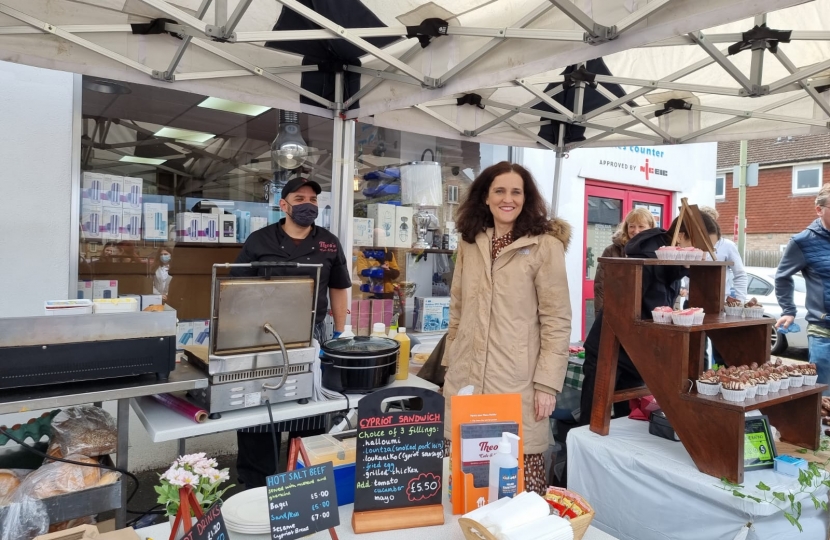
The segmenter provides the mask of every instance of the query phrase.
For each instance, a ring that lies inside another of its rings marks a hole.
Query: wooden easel
[[[693,246],[709,253],[713,261],[717,260],[709,235],[705,227],[701,213],[697,205],[689,205],[686,197],[681,199],[681,207],[671,244],[672,246],[676,245],[679,233],[684,220],[687,220],[686,230]]]
[[[296,469],[298,456],[302,456],[305,466],[307,467],[311,466],[310,461],[305,448],[300,438],[294,438],[290,440],[287,465],[287,471],[292,471]],[[327,530],[329,531],[332,540],[339,540],[335,528],[331,528]]]
[[[197,519],[203,517],[203,512],[193,491],[191,486],[187,485],[179,489],[180,501],[179,508],[176,515],[172,528],[169,540],[175,540],[180,524],[184,529],[185,535],[192,529],[191,510]]]

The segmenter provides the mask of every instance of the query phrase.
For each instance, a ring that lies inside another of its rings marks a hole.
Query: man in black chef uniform
[[[294,178],[287,183],[281,192],[280,209],[287,215],[280,222],[251,233],[235,263],[262,261],[293,262],[307,264],[321,264],[314,335],[319,342],[324,342],[324,320],[330,303],[334,324],[334,338],[343,331],[347,313],[348,293],[351,283],[345,255],[337,237],[325,229],[313,225],[318,214],[317,197],[322,191],[319,183],[302,178]],[[261,425],[237,431],[238,449],[237,468],[240,481],[249,489],[266,485],[266,477],[276,473],[274,450],[269,425]],[[320,416],[276,423],[277,432],[290,431],[290,436],[306,436],[323,432],[324,417]],[[301,268],[297,269],[273,268],[272,275],[316,275],[316,269]],[[232,268],[232,276],[254,276],[265,270],[250,268]],[[279,445],[280,436],[278,432],[277,439]]]

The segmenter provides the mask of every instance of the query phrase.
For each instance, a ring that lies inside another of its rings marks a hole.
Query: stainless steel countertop
[[[159,381],[154,374],[54,385],[0,390],[0,414],[5,414],[64,407],[76,405],[153,395],[207,387],[209,381],[203,372],[186,363],[178,363],[167,381]]]

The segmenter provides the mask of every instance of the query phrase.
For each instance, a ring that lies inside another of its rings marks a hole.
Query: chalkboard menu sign
[[[410,387],[398,387],[378,391],[362,398],[358,406],[355,508],[356,512],[440,504],[443,482],[444,426],[444,398],[439,394],[425,389]],[[418,397],[423,405],[421,410],[382,412],[382,403],[391,397]]]
[[[216,503],[208,510],[204,514],[192,527],[190,531],[182,537],[182,540],[229,540],[229,536],[223,519],[221,513],[219,503]]]
[[[268,477],[266,486],[271,528],[271,539],[276,540],[284,540],[303,537],[340,525],[333,468],[332,462],[324,464],[298,469]]]

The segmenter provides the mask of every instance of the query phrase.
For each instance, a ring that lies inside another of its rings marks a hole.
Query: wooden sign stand
[[[187,485],[179,489],[180,501],[179,507],[170,534],[169,540],[175,540],[180,526],[182,526],[186,535],[192,529],[191,509],[196,518],[202,518],[203,512],[193,491],[191,486]]]
[[[714,249],[704,224],[699,208],[695,205],[689,205],[686,197],[681,199],[681,207],[671,244],[672,246],[676,245],[679,233],[684,220],[687,220],[686,230],[692,245],[697,248],[709,253],[713,261],[717,260]]]
[[[306,467],[310,466],[310,461],[305,448],[300,438],[294,438],[290,440],[287,467],[287,471],[292,471],[296,469],[298,456],[302,456]],[[330,534],[331,540],[339,540],[338,536],[334,528],[327,529]]]

